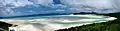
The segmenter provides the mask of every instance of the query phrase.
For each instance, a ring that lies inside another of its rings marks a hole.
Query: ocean
[[[9,18],[5,19],[4,17],[4,19],[0,19],[0,21],[12,24],[19,25],[16,27],[10,27],[10,29],[13,29],[17,31],[24,31],[22,30],[27,31],[32,31],[34,30],[39,31],[41,30],[44,31],[42,30],[47,31],[52,31],[62,29],[68,28],[72,27],[81,26],[84,24],[85,25],[95,23],[99,23],[103,22],[112,21],[118,18],[113,17],[100,15],[88,14],[83,14],[85,15],[79,14],[81,15],[58,15],[44,16],[35,16],[23,17]],[[29,27],[29,28],[28,29],[28,27]]]

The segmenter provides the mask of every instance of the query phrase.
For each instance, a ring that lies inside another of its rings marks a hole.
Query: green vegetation
[[[100,23],[94,23],[89,25],[85,25],[77,27],[74,27],[67,29],[55,30],[58,31],[120,31],[120,26],[119,28],[120,24],[120,14],[99,14],[97,15],[102,15],[115,17],[119,18],[113,21],[106,22]]]
[[[9,24],[4,22],[0,22],[0,27],[0,31],[4,31],[3,30],[5,31],[8,31],[9,29],[10,28],[7,28],[12,26],[12,24]],[[1,29],[4,29],[2,30]]]
[[[67,29],[55,30],[58,31],[120,31],[120,26],[119,28],[120,24],[120,14],[101,14],[107,16],[117,17],[119,19],[117,19],[113,21],[106,22],[100,23],[95,23],[87,25],[80,26],[76,27],[74,27]],[[10,25],[12,24],[8,24],[6,23],[0,22],[1,26],[0,24],[0,28],[2,28],[6,30],[8,30],[8,27],[12,26]],[[99,15],[100,15],[100,14],[99,13]]]

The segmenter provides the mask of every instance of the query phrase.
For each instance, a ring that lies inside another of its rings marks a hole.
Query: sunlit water
[[[26,17],[13,18],[5,19],[0,19],[0,21],[1,21],[13,24],[18,25],[17,27],[10,27],[10,29],[14,29],[16,31],[52,31],[62,29],[68,28],[72,27],[81,26],[84,24],[85,25],[95,23],[99,23],[104,22],[111,21],[118,18],[106,16],[98,15],[94,15],[90,14],[88,15],[61,15],[47,16],[40,16]]]
[[[110,0],[0,0],[0,17],[10,17],[19,16],[30,15],[45,14],[54,14],[54,13],[58,15],[53,15],[45,16],[44,15],[42,16],[24,17],[22,17],[8,18],[0,19],[0,21],[1,21],[17,25],[19,26],[12,28],[14,27],[10,27],[10,29],[14,29],[16,31],[52,31],[60,29],[70,28],[71,27],[80,26],[84,24],[84,25],[86,24],[97,23],[111,21],[118,18],[106,16],[96,15],[64,15],[67,14],[78,13],[82,12],[86,12],[90,13],[94,12],[100,14],[104,14],[113,13],[120,12],[119,9],[120,11],[119,6],[120,8],[119,0],[114,0],[116,1]],[[57,14],[65,14],[63,15],[59,15]]]

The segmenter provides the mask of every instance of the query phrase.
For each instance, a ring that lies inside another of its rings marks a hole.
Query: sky
[[[90,12],[105,13],[112,13],[119,12],[119,10],[114,9],[112,6],[112,4],[110,0],[28,0],[30,1],[26,0],[0,0],[0,5],[1,3],[0,7],[1,5],[0,10],[0,16],[19,16],[28,15],[37,14],[41,14],[56,13],[71,13],[86,12]],[[109,10],[104,10],[107,9]]]

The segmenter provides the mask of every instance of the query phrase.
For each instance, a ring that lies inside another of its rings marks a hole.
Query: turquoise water
[[[55,30],[68,28],[78,26],[80,26],[84,24],[88,24],[97,23],[104,22],[111,21],[117,18],[113,17],[106,16],[98,15],[88,14],[90,15],[86,14],[87,15],[58,15],[44,16],[35,16],[25,17],[21,17],[9,18],[5,19],[7,18],[1,19],[0,20],[1,21],[9,23],[19,25],[15,28],[14,29],[18,30],[22,30],[20,28],[26,28],[24,30],[29,31],[31,30],[29,29],[35,30],[33,29],[37,30],[35,29],[40,30],[42,30],[44,28],[46,30]],[[28,29],[25,27],[30,27],[32,28]]]
[[[37,23],[42,22],[47,22],[61,24],[75,24],[79,23],[77,24],[84,23],[88,23],[88,21],[90,23],[102,21],[107,21],[109,19],[107,18],[111,18],[109,16],[105,16],[95,15],[53,15],[49,16],[38,16],[24,17],[14,17],[16,18],[12,17],[14,18],[10,17],[12,18],[5,18],[0,20],[7,20],[5,21],[9,20],[7,21],[12,20],[13,23],[16,19],[16,23],[17,21],[17,20],[25,23],[26,22],[30,22],[34,21],[32,22],[39,22]],[[83,22],[85,20],[87,22]],[[81,21],[82,19],[83,21]],[[91,21],[89,21],[89,20],[90,20]],[[64,23],[64,21],[65,21],[65,22]],[[70,21],[70,22],[69,23],[69,21]],[[18,23],[19,23],[19,22],[18,21]],[[31,21],[31,20],[32,20],[32,21]]]

